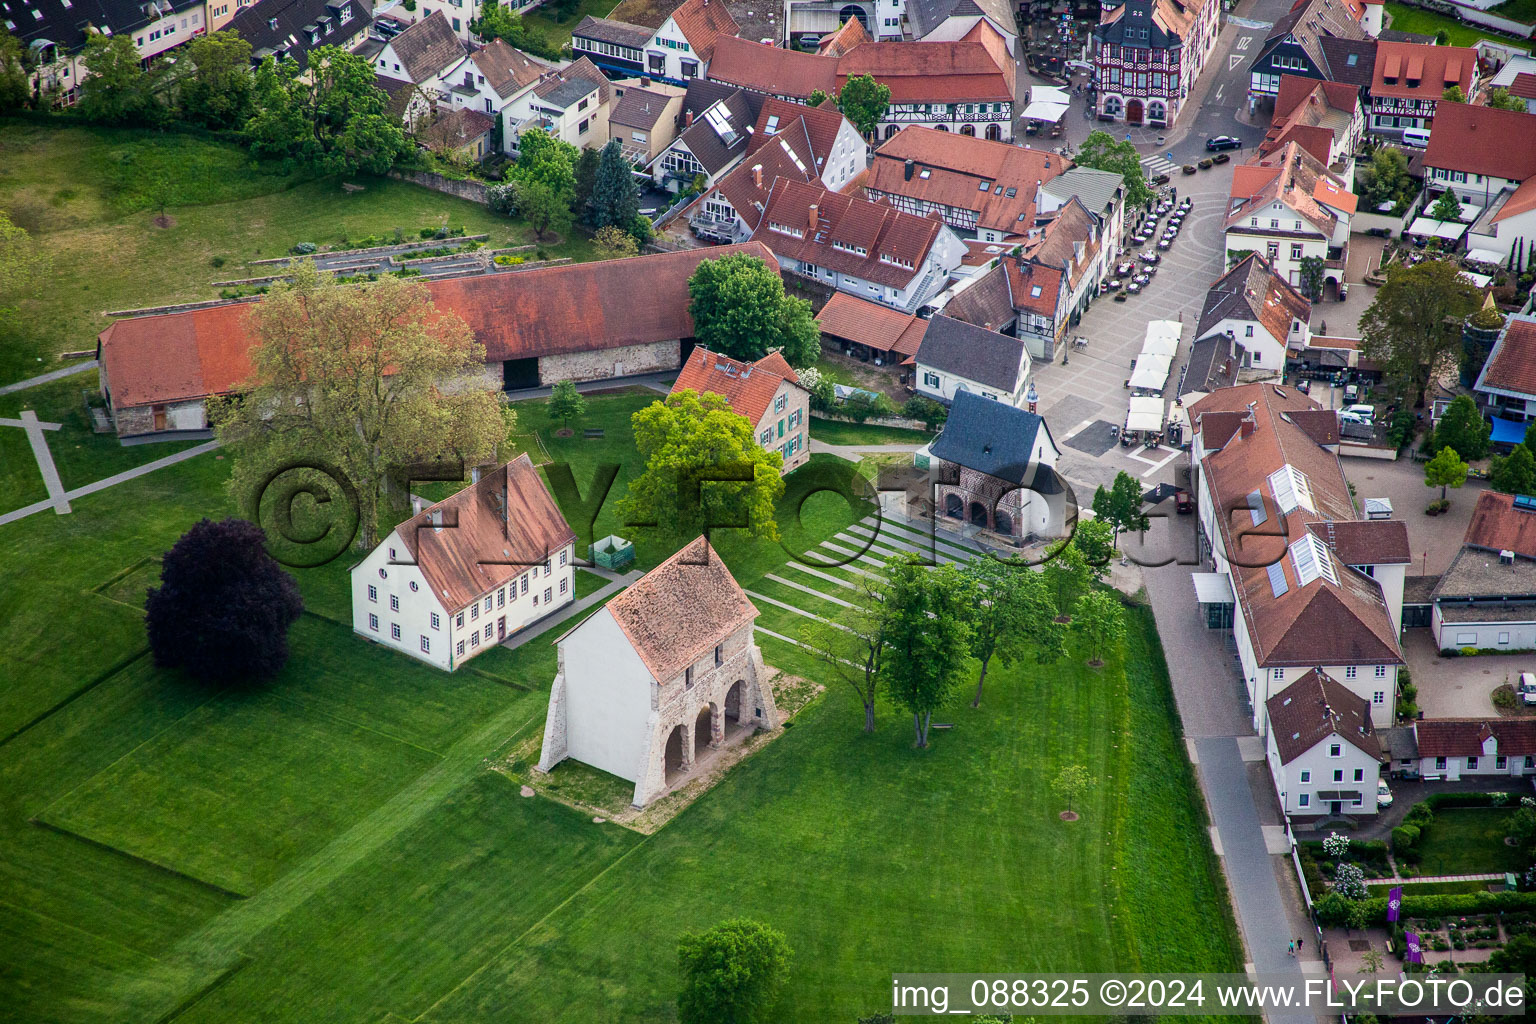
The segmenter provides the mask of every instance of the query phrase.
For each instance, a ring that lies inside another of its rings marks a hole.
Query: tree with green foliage
[[[1447,488],[1460,488],[1464,484],[1468,474],[1469,467],[1460,457],[1454,448],[1445,447],[1425,465],[1425,486],[1440,488],[1440,500],[1446,501]]]
[[[1536,999],[1536,937],[1528,933],[1512,936],[1502,948],[1494,948],[1487,962],[1490,972],[1510,974],[1522,974],[1526,976],[1525,991],[1525,1002],[1529,1007]]]
[[[1532,420],[1528,425],[1524,435],[1523,446],[1532,451],[1533,455],[1536,455],[1536,420]],[[0,213],[0,217],[3,217],[3,213]]]
[[[689,281],[690,307],[695,336],[707,349],[746,361],[755,361],[778,347],[793,368],[812,366],[820,356],[820,331],[805,300],[785,294],[782,276],[757,256],[739,252],[725,257],[702,260]]]
[[[1440,100],[1451,103],[1466,103],[1466,98],[1465,93],[1459,85],[1451,85],[1443,90]]]
[[[527,27],[523,21],[520,13],[509,6],[498,3],[480,5],[480,18],[471,21],[470,29],[473,34],[487,42],[496,37],[514,48],[550,61],[562,59],[560,49],[552,44],[547,36],[541,31]]]
[[[0,114],[22,108],[28,102],[31,90],[25,52],[20,41],[0,27]]]
[[[591,225],[592,209],[591,203],[596,182],[597,169],[601,158],[600,151],[589,148],[582,148],[578,156],[574,168],[575,191],[572,206],[573,212],[583,224]]]
[[[1102,130],[1094,130],[1079,147],[1073,158],[1078,165],[1122,175],[1126,189],[1125,203],[1127,207],[1144,206],[1153,199],[1153,193],[1146,180],[1140,160],[1141,156],[1131,143],[1117,138]]]
[[[801,629],[801,643],[804,649],[833,675],[847,683],[858,696],[865,713],[864,732],[875,732],[875,710],[883,661],[889,641],[890,612],[894,609],[885,600],[883,583],[873,576],[860,576],[855,582],[852,594],[845,594],[843,599],[851,606],[842,610],[834,622],[815,618]]]
[[[0,209],[0,297],[15,296],[43,278],[52,263],[48,248],[36,242],[24,228],[12,222],[6,211]]]
[[[1440,371],[1445,361],[1459,357],[1462,347],[1462,327],[1466,317],[1476,310],[1480,296],[1477,288],[1462,276],[1455,262],[1435,259],[1410,267],[1395,263],[1388,271],[1387,279],[1359,321],[1361,357],[1377,364],[1400,397],[1415,396],[1414,404],[1422,407],[1431,377]]]
[[[183,58],[178,63],[178,103],[183,118],[216,130],[235,129],[245,124],[252,112],[254,81],[251,70],[252,45],[233,31],[224,30],[193,38],[186,46]]]
[[[612,139],[602,149],[591,198],[591,222],[594,227],[616,226],[627,230],[639,215],[639,192],[631,164],[624,156],[619,139]]]
[[[1006,667],[1032,650],[1039,664],[1054,662],[1062,653],[1061,630],[1054,620],[1056,608],[1049,584],[1042,574],[1033,571],[1027,563],[1017,559],[1002,560],[985,556],[970,560],[959,568],[960,579],[968,591],[965,603],[970,608],[970,654],[981,664],[972,708],[980,705],[984,683],[993,657]]]
[[[1083,560],[1095,578],[1102,578],[1116,552],[1116,532],[1113,523],[1097,516],[1097,510],[1095,519],[1079,519],[1070,544],[1082,555]]]
[[[593,247],[600,259],[614,259],[631,257],[639,254],[639,249],[633,237],[629,233],[614,225],[609,225],[600,229],[594,234]]]
[[[1525,100],[1511,95],[1505,87],[1494,87],[1488,94],[1486,105],[1491,108],[1519,112],[1524,112],[1527,108]]]
[[[837,103],[840,110],[862,135],[867,137],[873,134],[889,107],[890,87],[876,81],[872,76],[867,74],[850,76],[837,95]]]
[[[569,228],[572,220],[569,194],[555,191],[550,185],[538,180],[516,181],[517,208],[539,239],[543,240],[552,233],[562,233]]]
[[[633,414],[634,443],[644,462],[644,471],[630,482],[628,493],[618,506],[626,524],[653,525],[665,534],[680,534],[690,539],[709,528],[742,527],[757,537],[778,540],[774,506],[784,492],[781,452],[765,450],[757,441],[751,421],[732,410],[724,396],[683,389]]]
[[[678,939],[678,967],[682,982],[677,1001],[679,1021],[683,1024],[762,1024],[775,1019],[772,1013],[787,976],[792,952],[782,932],[750,919],[733,919],[702,932],[686,932]]]
[[[1075,764],[1064,766],[1052,781],[1052,790],[1067,803],[1067,813],[1075,816],[1074,806],[1076,801],[1091,785],[1093,780],[1091,775],[1085,766]]]
[[[1459,223],[1461,219],[1461,204],[1453,189],[1447,188],[1438,198],[1429,210],[1428,215],[1437,221]]]
[[[1530,495],[1536,492],[1536,458],[1524,444],[1515,445],[1510,455],[1493,459],[1488,478],[1490,488],[1501,493]]]
[[[499,391],[485,382],[483,349],[464,320],[454,312],[436,308],[424,281],[386,276],[372,283],[343,283],[319,274],[307,260],[290,267],[291,281],[277,283],[246,317],[251,369],[238,397],[210,400],[210,416],[223,447],[234,454],[233,492],[244,499],[255,492],[268,472],[297,458],[322,458],[345,476],[356,489],[362,546],[375,545],[388,472],[395,466],[456,459],[475,466],[493,458],[510,431],[511,422]]]
[[[911,555],[889,562],[885,600],[889,608],[889,646],[882,664],[882,679],[892,700],[912,714],[917,748],[927,748],[933,711],[948,705],[962,679],[968,655],[971,632],[968,599],[969,590],[954,564],[930,568]]]
[[[569,433],[571,421],[583,415],[587,406],[585,400],[579,392],[573,380],[565,379],[556,383],[552,389],[547,406],[547,414],[560,422],[565,430]]]
[[[1322,300],[1325,277],[1325,261],[1323,257],[1317,256],[1306,256],[1299,261],[1299,274],[1302,287],[1307,297],[1314,302]]]
[[[1042,572],[1055,593],[1055,601],[1059,619],[1065,619],[1074,605],[1078,597],[1087,591],[1094,574],[1083,551],[1068,541],[1061,541],[1050,549],[1048,560],[1044,564]]]
[[[1088,663],[1095,667],[1103,665],[1105,655],[1122,644],[1126,635],[1124,610],[1117,596],[1106,589],[1094,589],[1082,595],[1074,604],[1071,631],[1089,653]]]
[[[1108,523],[1113,529],[1115,541],[1118,547],[1118,537],[1122,532],[1143,531],[1149,528],[1150,520],[1143,510],[1143,498],[1139,480],[1122,470],[1117,475],[1109,491],[1101,486],[1096,490],[1091,506],[1098,520]]]
[[[813,107],[819,107],[830,98],[826,92],[818,88],[814,89],[806,101],[807,105]]]
[[[254,73],[253,114],[244,127],[256,155],[281,158],[327,174],[384,173],[410,148],[401,124],[388,113],[388,97],[377,85],[371,62],[336,46],[323,46],[309,52],[303,69],[293,60],[266,58]]]
[[[511,169],[510,177],[521,182],[537,182],[545,185],[569,203],[575,199],[575,166],[578,156],[577,148],[539,128],[529,128],[518,137],[519,156],[516,165]]]
[[[1375,151],[1369,162],[1360,168],[1358,185],[1361,196],[1366,199],[1371,210],[1384,203],[1390,203],[1396,206],[1403,197],[1403,193],[1410,185],[1407,157],[1397,148],[1381,147]]]
[[[108,35],[93,31],[88,34],[83,57],[87,72],[81,76],[80,97],[76,109],[81,116],[98,123],[114,125],[155,126],[165,123],[169,115],[160,97],[165,81],[163,64],[156,64],[146,71],[130,34]]]
[[[1490,450],[1491,424],[1484,418],[1471,397],[1467,395],[1460,395],[1455,398],[1446,409],[1435,429],[1431,451],[1437,451],[1445,447],[1451,447],[1462,457],[1469,460],[1477,460],[1487,456]]]

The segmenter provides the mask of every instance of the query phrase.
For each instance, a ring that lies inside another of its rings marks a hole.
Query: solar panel
[[[1513,507],[1523,511],[1536,511],[1536,497],[1525,495],[1516,495],[1513,500]]]
[[[1288,583],[1285,576],[1282,564],[1277,562],[1269,565],[1266,569],[1274,598],[1282,597],[1288,590]]]

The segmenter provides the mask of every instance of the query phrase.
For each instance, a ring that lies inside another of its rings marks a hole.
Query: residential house
[[[456,36],[467,46],[475,41],[470,28],[479,18],[485,7],[500,0],[416,0],[416,11],[406,13],[406,17],[425,19],[435,14],[441,14]],[[513,0],[507,5],[513,9],[523,9],[528,5],[522,0]]]
[[[781,178],[773,186],[758,226],[751,239],[772,249],[782,270],[912,313],[943,289],[965,255],[965,245],[942,222],[897,211],[891,207],[831,191],[822,186]]]
[[[230,14],[226,27],[251,44],[253,62],[259,63],[268,56],[291,59],[303,65],[309,51],[320,46],[335,46],[350,50],[366,38],[371,19],[369,5],[363,0],[260,0],[253,4],[239,7]]]
[[[930,445],[927,457],[919,451],[919,465],[927,462],[934,477],[932,517],[937,521],[971,525],[1016,546],[1038,539],[1064,536],[1066,529],[1065,487],[1055,468],[1061,454],[1043,417],[1002,401],[991,401],[974,392],[957,392],[940,435]]]
[[[1268,699],[1267,714],[1270,727],[1266,736],[1266,757],[1283,813],[1299,817],[1375,815],[1377,790],[1384,753],[1366,700],[1320,670],[1311,669]]]
[[[1370,96],[1370,131],[1382,135],[1400,137],[1404,129],[1421,129],[1431,131],[1442,95],[1449,88],[1458,87],[1466,97],[1471,98],[1477,84],[1478,60],[1475,48],[1418,44],[1378,40]]]
[[[626,89],[609,114],[610,138],[620,142],[623,155],[635,165],[648,166],[674,141],[683,103],[683,90],[674,87],[653,85],[648,87],[632,86]]]
[[[906,38],[907,18],[907,0],[786,0],[783,6],[786,48],[825,50],[835,55],[864,40],[899,41]]]
[[[897,209],[920,216],[938,215],[950,228],[989,243],[1020,239],[1035,233],[1036,199],[1040,186],[1071,166],[1067,159],[1054,153],[920,127],[907,127],[876,149],[864,187],[869,198],[887,201]]]
[[[1437,647],[1442,650],[1472,649],[1499,651],[1528,651],[1536,648],[1536,498],[1481,491],[1463,539],[1463,546],[1433,587],[1430,624]]]
[[[1423,161],[1426,186],[1436,189],[1450,188],[1464,201],[1480,208],[1468,232],[1467,248],[1491,251],[1508,260],[1520,243],[1526,253],[1536,237],[1536,147],[1510,142],[1530,138],[1536,130],[1536,114],[1463,104],[1445,104],[1440,110]]]
[[[1222,351],[1243,369],[1257,370],[1274,377],[1284,376],[1288,347],[1305,347],[1310,334],[1311,303],[1293,286],[1287,283],[1263,256],[1252,252],[1216,281],[1208,290],[1195,333],[1195,343],[1214,338]]]
[[[1124,234],[1124,215],[1125,185],[1123,175],[1080,166],[1071,166],[1068,170],[1043,181],[1036,200],[1036,224],[1048,223],[1075,197],[1098,222],[1104,237],[1117,244]]]
[[[1536,73],[1524,72],[1513,77],[1510,83],[1506,88],[1510,96],[1524,101],[1526,113],[1536,114]]]
[[[1019,54],[1017,18],[1008,0],[911,0],[906,6],[906,14],[912,40],[945,41],[962,39],[983,21],[1004,39],[1010,54]]]
[[[1358,518],[1338,457],[1338,416],[1292,388],[1252,382],[1215,391],[1187,405],[1191,426],[1192,488],[1196,494],[1199,553],[1213,571],[1194,574],[1195,596],[1209,629],[1232,630],[1241,680],[1254,712],[1254,726],[1268,745],[1270,698],[1309,671],[1318,670],[1370,704],[1373,727],[1389,727],[1394,716],[1397,670],[1404,662],[1398,640],[1401,588],[1394,594],[1378,580],[1404,568],[1408,549],[1402,522]]]
[[[1490,418],[1495,433],[1518,434],[1522,439],[1529,424],[1536,421],[1536,316],[1515,313],[1507,318],[1474,384],[1474,394],[1483,414]]]
[[[757,229],[773,186],[780,180],[820,185],[834,192],[845,190],[864,169],[865,144],[856,130],[836,108],[829,105],[817,108],[760,95],[757,123],[748,130],[746,157],[682,213],[695,234],[705,240],[733,243],[747,240]]]
[[[1342,284],[1351,220],[1358,202],[1340,177],[1330,171],[1298,142],[1294,141],[1235,169],[1226,220],[1225,245],[1231,261],[1236,253],[1255,252],[1263,254],[1274,270],[1293,286],[1304,287],[1305,260],[1323,259],[1321,286]]]
[[[777,728],[780,720],[753,631],[758,612],[705,539],[700,537],[670,557],[557,639],[557,672],[551,689],[538,771],[549,772],[568,757],[635,784],[633,806],[643,807],[676,785],[690,780],[698,755],[755,730]]]
[[[745,156],[759,112],[766,98],[762,95],[697,78],[687,86],[682,105],[683,129],[652,166],[653,180],[674,194],[689,189],[701,175],[707,188],[713,185]]]
[[[873,303],[844,292],[836,292],[818,314],[817,318],[825,341],[829,340],[847,354],[863,359],[872,359],[876,365],[903,364],[915,358],[931,321],[914,313],[902,313],[880,304]]]
[[[473,110],[499,119],[503,110],[548,75],[558,70],[555,65],[517,50],[498,38],[468,54],[462,61],[446,70],[439,76],[452,108]]]
[[[718,39],[737,35],[738,27],[723,0],[686,0],[681,5],[662,17],[658,25],[642,25],[591,16],[585,16],[573,31],[572,48],[575,57],[586,56],[600,67],[626,77],[643,76],[653,80],[681,86],[694,79],[705,77]]]
[[[745,417],[753,426],[753,433],[765,450],[779,453],[783,458],[782,475],[786,475],[809,459],[809,393],[799,383],[799,378],[780,353],[774,352],[754,362],[744,362],[696,347],[686,361],[671,390],[673,394],[686,390],[719,394],[728,401],[733,411]]]
[[[1271,127],[1259,147],[1260,156],[1268,156],[1293,141],[1338,176],[1348,188],[1353,185],[1354,155],[1364,134],[1365,116],[1358,89],[1348,84],[1314,80],[1288,74],[1282,75]]]
[[[1250,67],[1249,99],[1251,112],[1261,101],[1278,97],[1281,78],[1289,76],[1315,81],[1335,81],[1329,55],[1323,44],[1324,39],[1340,39],[1355,42],[1369,41],[1370,36],[1360,22],[1365,6],[1357,0],[1299,0],[1294,6],[1271,26]],[[1277,102],[1275,114],[1280,112]]]
[[[1536,58],[1528,54],[1514,53],[1487,83],[1489,88],[1503,88],[1512,96],[1525,101],[1526,113],[1536,113]]]
[[[598,67],[621,77],[639,77],[646,73],[645,50],[653,38],[654,30],[646,27],[587,15],[574,27],[571,43],[573,54],[579,58],[585,58]]]
[[[1175,122],[1215,47],[1220,7],[1217,0],[1128,0],[1102,14],[1094,35],[1098,117],[1102,120],[1165,127]]]
[[[1427,780],[1454,782],[1468,776],[1501,776],[1522,777],[1536,773],[1536,719],[1526,718],[1504,719],[1494,717],[1485,719],[1471,718],[1424,720],[1415,722],[1413,728],[1417,745],[1416,774]]]
[[[389,40],[374,59],[374,68],[381,85],[392,94],[403,87],[413,87],[415,97],[406,104],[407,123],[416,123],[434,111],[439,103],[451,106],[448,90],[442,76],[462,63],[467,51],[466,45],[455,33],[446,17],[440,12],[434,12]]]
[[[521,93],[503,109],[503,149],[510,157],[518,154],[518,138],[525,131],[534,127],[579,148],[601,149],[610,139],[609,116],[612,106],[613,88],[602,72],[588,59],[584,57],[556,71],[548,73],[532,88]]]
[[[165,0],[149,4],[124,0],[94,0],[77,4],[60,0],[0,0],[4,31],[15,38],[28,59],[25,70],[33,90],[61,106],[77,102],[81,81],[90,74],[83,61],[85,45],[92,32],[131,37],[139,57],[148,61],[206,31],[207,10],[203,0]]]
[[[812,54],[731,37],[719,38],[710,70],[711,79],[784,99],[806,101],[816,91],[833,96],[851,75],[871,75],[891,89],[889,106],[876,129],[876,137],[888,139],[910,124],[999,140],[1011,140],[1016,69],[1003,37],[985,23],[979,23],[959,41],[906,43],[866,42],[837,57]]]
[[[526,453],[399,525],[350,571],[354,633],[449,672],[574,601],[574,533]]]
[[[463,161],[480,162],[495,151],[494,140],[496,121],[491,115],[461,107],[442,114],[431,124],[417,132],[416,138],[419,145],[434,153]]]
[[[1022,341],[937,313],[930,320],[915,358],[915,385],[918,393],[947,405],[953,403],[957,394],[967,392],[1015,406],[1024,405],[1031,372],[1031,359]]]
[[[1074,196],[1055,211],[1038,236],[1023,247],[1024,260],[1062,271],[1066,290],[1066,317],[1058,317],[1058,340],[1066,328],[1077,323],[1089,304],[1099,293],[1101,283],[1111,276],[1116,237],[1108,231],[1103,220],[1088,209],[1083,200]]]
[[[687,281],[701,261],[740,252],[755,256],[777,270],[773,254],[763,245],[752,243],[740,246],[659,253],[631,258],[429,280],[427,286],[437,309],[462,316],[486,353],[487,373],[509,390],[546,386],[565,379],[584,381],[679,369],[693,339]],[[117,432],[124,438],[155,434],[170,438],[208,430],[204,403],[209,396],[234,393],[251,372],[248,352],[252,344],[245,320],[257,299],[117,320],[98,336],[97,354],[101,364],[101,389]]]

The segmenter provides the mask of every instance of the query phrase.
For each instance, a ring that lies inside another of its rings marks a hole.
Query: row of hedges
[[[1384,867],[1388,865],[1388,844],[1381,840],[1363,840],[1351,838],[1346,860],[1364,864],[1377,864]],[[1308,856],[1316,861],[1333,860],[1324,849],[1323,842],[1319,840],[1306,840],[1297,844],[1304,852],[1304,859]]]
[[[1528,911],[1536,911],[1536,892],[1517,892],[1506,891],[1404,897],[1399,917],[1445,917],[1455,915]],[[1349,901],[1330,894],[1315,903],[1314,909],[1323,924],[1331,926],[1346,925]],[[1388,900],[1385,895],[1360,901],[1365,905],[1367,925],[1384,924]]]

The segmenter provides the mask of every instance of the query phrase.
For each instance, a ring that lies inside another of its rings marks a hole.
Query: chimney
[[[693,122],[694,115],[692,110],[685,111],[684,120],[684,128],[691,126]]]
[[[757,164],[752,167],[752,177],[755,189],[762,190],[762,164]]]
[[[904,181],[910,181],[913,176],[915,163],[912,158],[907,158],[904,162]]]
[[[818,204],[810,204],[808,213],[809,227],[813,232],[819,227],[819,208]]]

